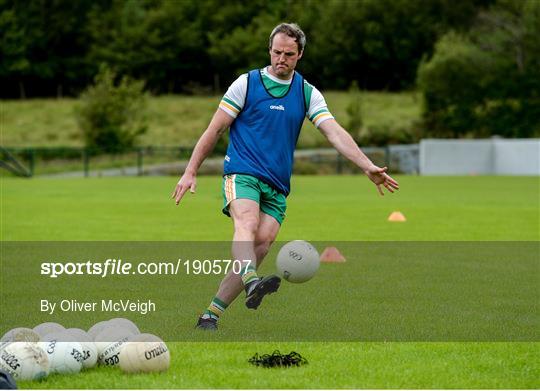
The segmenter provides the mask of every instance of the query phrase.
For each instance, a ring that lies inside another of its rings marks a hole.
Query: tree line
[[[0,98],[51,96],[76,96],[91,83],[101,64],[107,64],[119,74],[146,81],[146,89],[156,94],[222,91],[239,73],[268,63],[267,46],[269,33],[275,25],[283,21],[295,21],[304,29],[308,39],[305,55],[298,68],[308,79],[322,89],[346,89],[355,79],[361,89],[401,90],[414,86],[418,64],[424,56],[431,56],[436,42],[447,31],[467,31],[479,12],[492,4],[493,0],[247,0],[239,1],[197,0],[0,0]]]
[[[247,0],[239,1],[203,0],[0,0],[0,98],[21,98],[43,96],[78,96],[94,82],[108,80],[103,86],[83,95],[84,99],[96,95],[101,103],[107,91],[114,91],[115,80],[97,75],[100,69],[111,69],[118,80],[139,80],[145,83],[110,96],[131,97],[138,103],[136,91],[143,90],[154,94],[175,93],[221,93],[239,74],[268,63],[268,37],[273,27],[282,21],[294,21],[302,27],[308,37],[305,53],[297,68],[319,89],[360,89],[396,91],[417,88],[423,96],[423,113],[421,122],[409,129],[367,129],[362,126],[360,105],[347,110],[359,140],[370,143],[413,142],[422,137],[483,137],[494,135],[509,137],[540,137],[540,0]],[[110,136],[120,114],[107,123],[107,140],[114,140]],[[112,105],[97,104],[107,112]],[[133,143],[132,133],[124,132]]]
[[[475,23],[464,35],[453,32],[446,33],[437,43],[432,57],[423,61],[418,70],[418,88],[423,94],[424,105],[422,126],[423,136],[452,137],[484,137],[495,135],[506,137],[540,137],[540,0],[499,0],[495,5],[479,13]]]

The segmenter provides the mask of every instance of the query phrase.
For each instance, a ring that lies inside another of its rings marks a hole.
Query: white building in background
[[[493,139],[473,140],[438,139],[425,139],[420,142],[419,167],[421,175],[517,175],[540,176],[540,139],[513,139],[491,138]]]

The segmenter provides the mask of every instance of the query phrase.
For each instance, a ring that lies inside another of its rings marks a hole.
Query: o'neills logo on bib
[[[271,105],[270,108],[272,110],[277,110],[284,111],[285,109],[283,105],[277,105],[279,106]]]

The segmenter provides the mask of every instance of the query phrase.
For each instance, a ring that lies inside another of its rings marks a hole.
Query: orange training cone
[[[405,216],[400,212],[398,211],[393,211],[388,218],[388,221],[393,222],[405,222],[406,220]]]
[[[342,263],[346,261],[345,257],[344,257],[336,247],[328,247],[326,248],[325,248],[320,257],[320,261],[322,262],[329,263]]]

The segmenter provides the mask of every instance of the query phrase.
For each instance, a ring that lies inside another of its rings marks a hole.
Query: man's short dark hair
[[[271,48],[275,35],[279,33],[283,33],[292,38],[294,38],[297,44],[299,53],[302,52],[306,44],[306,38],[304,33],[299,26],[295,23],[282,23],[275,27],[270,35],[269,40],[269,48]]]

